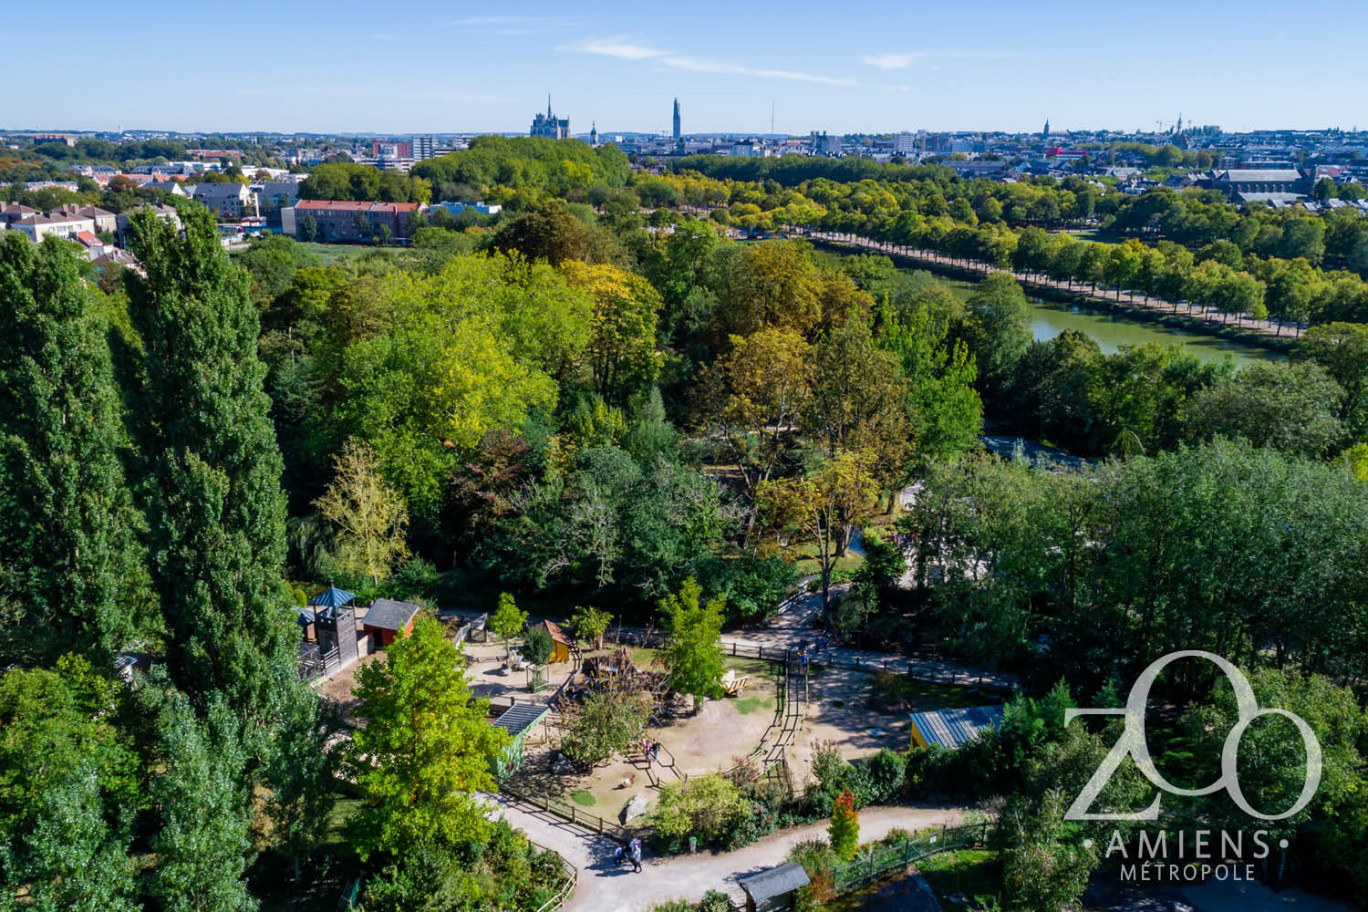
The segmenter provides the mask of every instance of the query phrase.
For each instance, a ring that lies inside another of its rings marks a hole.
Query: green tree
[[[513,597],[510,593],[505,592],[500,594],[496,611],[489,621],[489,627],[497,636],[505,642],[507,656],[511,654],[510,640],[521,632],[526,624],[528,617],[527,613],[519,609]]]
[[[5,480],[0,501],[0,565],[7,570],[7,589],[21,612],[16,625],[0,634],[0,656],[32,660],[77,650],[103,663],[128,644],[139,622],[134,606],[147,598],[135,532],[138,525],[118,453],[125,440],[105,330],[91,312],[79,251],[55,237],[35,247],[16,231],[0,242],[0,396],[7,405],[0,413],[0,474]]]
[[[603,649],[603,638],[612,620],[612,615],[606,611],[590,606],[577,606],[571,615],[570,624],[576,636],[583,641],[594,644],[595,649]]]
[[[405,537],[409,517],[400,496],[380,477],[377,457],[372,449],[349,439],[334,459],[335,475],[326,492],[315,504],[323,515],[337,530],[336,566],[340,572],[361,577],[369,577],[373,586],[389,575],[395,566],[409,556]]]
[[[1014,367],[1032,341],[1029,306],[1019,285],[1009,276],[999,273],[988,277],[980,283],[966,304],[967,317],[964,328],[965,337],[978,365],[980,378],[989,390],[1003,390],[1010,381]]]
[[[759,491],[759,501],[768,525],[779,534],[792,534],[810,543],[816,548],[824,607],[829,606],[831,578],[835,562],[851,539],[853,532],[873,511],[877,503],[878,485],[871,471],[872,461],[868,453],[839,452],[809,475],[768,482]]]
[[[627,753],[643,736],[655,707],[651,695],[635,689],[626,682],[609,681],[588,693],[582,701],[567,708],[557,724],[561,750],[573,760],[588,767],[597,766],[619,753]]]
[[[152,782],[152,796],[161,810],[161,823],[152,845],[157,860],[149,890],[166,912],[253,912],[258,902],[249,894],[245,874],[252,855],[250,794],[242,786],[247,760],[238,726],[227,705],[217,694],[210,698],[204,721],[199,720],[184,695],[172,692],[163,710],[159,735],[159,752],[164,762],[163,772]]]
[[[200,207],[183,212],[184,238],[172,224],[142,212],[132,216],[132,247],[147,275],[130,280],[130,312],[145,349],[140,367],[145,377],[136,412],[147,475],[145,486],[153,575],[169,634],[166,655],[175,680],[202,708],[214,691],[223,693],[246,731],[255,733],[288,703],[299,684],[294,665],[299,630],[283,605],[280,571],[285,557],[284,504],[280,488],[282,464],[268,412],[271,403],[261,387],[265,370],[257,355],[258,315],[248,296],[247,277],[227,260],[213,217]]]
[[[39,824],[45,803],[64,789],[68,793],[61,801],[83,806],[91,800],[85,779],[93,775],[98,787],[97,799],[112,821],[133,813],[139,804],[138,757],[129,734],[115,723],[122,713],[123,683],[97,671],[85,657],[70,655],[59,658],[53,668],[11,669],[0,680],[0,842],[20,847]],[[72,805],[71,812],[80,815],[85,812]]]
[[[554,643],[550,634],[544,626],[539,625],[529,630],[520,649],[521,656],[533,666],[541,666],[547,664],[554,651]]]
[[[735,784],[722,776],[713,773],[692,777],[682,782],[667,782],[662,785],[654,816],[657,832],[664,837],[678,840],[693,834],[705,845],[715,844],[723,838],[746,809],[746,801]]]
[[[13,878],[0,886],[6,892],[1,904],[23,889],[27,894],[27,904],[19,907],[40,912],[133,912],[138,909],[134,864],[128,853],[131,836],[131,814],[117,814],[113,826],[107,820],[98,775],[91,764],[85,762],[68,771],[67,779],[56,788],[45,793],[35,829],[27,837]]]
[[[716,597],[705,603],[701,602],[701,587],[691,578],[684,581],[677,594],[672,594],[662,601],[661,607],[668,633],[668,641],[664,651],[664,662],[668,672],[667,685],[676,692],[693,695],[696,710],[706,697],[718,697],[722,694],[723,655],[720,637],[726,598]]]
[[[1344,426],[1339,418],[1343,391],[1319,364],[1312,362],[1294,362],[1289,364],[1253,364],[1240,371],[1233,380],[1205,389],[1195,395],[1188,409],[1186,421],[1190,440],[1205,440],[1220,436],[1245,439],[1256,446],[1268,446],[1287,452],[1315,456],[1337,450],[1344,440]]]
[[[1294,357],[1314,362],[1322,366],[1345,392],[1339,415],[1346,425],[1352,439],[1360,441],[1368,440],[1368,325],[1332,322],[1324,325],[1310,327],[1299,340],[1294,350]]]
[[[363,860],[380,851],[398,857],[426,843],[449,848],[480,839],[489,827],[475,792],[496,788],[490,760],[508,743],[507,733],[487,722],[488,700],[472,698],[458,648],[444,637],[441,624],[429,618],[419,618],[410,635],[395,640],[382,661],[367,664],[359,671],[356,692],[365,726],[355,731],[348,759],[367,802],[354,819],[354,845]]]
[[[975,387],[978,372],[976,361],[963,341],[952,339],[949,319],[934,313],[929,306],[916,306],[904,317],[885,306],[881,311],[878,344],[898,357],[907,383],[911,433],[917,457],[921,460],[950,458],[971,448],[982,429],[982,401]]]
[[[1036,807],[1015,809],[1010,812],[1007,823],[1010,846],[1003,860],[1003,880],[1008,909],[1032,912],[1073,907],[1078,903],[1097,863],[1096,850],[1074,843],[1063,816],[1069,800],[1058,788],[1046,792]]]
[[[854,806],[854,797],[850,790],[846,788],[837,797],[833,806],[831,819],[828,828],[828,836],[831,846],[837,857],[843,861],[849,861],[854,858],[859,844],[859,823],[858,814]]]
[[[660,296],[645,279],[606,263],[594,266],[571,260],[561,265],[571,287],[585,290],[595,302],[595,310],[591,332],[585,354],[595,386],[606,401],[620,404],[655,381],[661,366],[661,356],[656,350],[656,330],[661,303]]]

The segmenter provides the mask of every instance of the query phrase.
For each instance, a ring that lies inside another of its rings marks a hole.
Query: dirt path
[[[698,901],[708,889],[722,890],[740,902],[744,896],[736,883],[736,878],[782,863],[793,846],[808,839],[826,839],[826,822],[782,830],[756,843],[733,852],[721,854],[704,853],[660,859],[647,856],[642,874],[634,874],[629,866],[617,866],[607,860],[615,844],[606,838],[589,835],[554,817],[510,801],[504,796],[486,795],[486,799],[496,807],[492,812],[526,833],[531,840],[558,852],[580,870],[578,888],[563,908],[567,912],[646,912],[655,903],[677,898]],[[960,821],[963,809],[948,807],[871,807],[860,813],[860,841],[878,840],[896,828],[912,830],[945,824],[954,825]]]

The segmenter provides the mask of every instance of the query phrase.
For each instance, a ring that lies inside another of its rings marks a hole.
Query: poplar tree
[[[9,572],[6,587],[18,611],[17,621],[0,640],[0,656],[28,661],[49,660],[67,651],[77,651],[105,664],[131,638],[138,567],[135,518],[118,451],[125,439],[109,350],[100,322],[89,311],[88,289],[81,276],[81,257],[76,247],[53,237],[36,246],[14,231],[0,245],[0,567]]]
[[[171,224],[148,213],[134,213],[132,247],[146,273],[130,282],[130,315],[144,345],[142,389],[137,411],[146,475],[144,485],[151,546],[153,582],[160,596],[168,633],[167,660],[176,684],[203,710],[212,694],[219,691],[248,731],[259,730],[296,703],[297,678],[294,665],[298,633],[283,593],[281,570],[285,554],[284,499],[280,484],[282,462],[268,414],[269,400],[263,390],[264,366],[257,356],[258,314],[250,300],[248,276],[231,263],[220,245],[215,222],[207,210],[191,206],[182,213],[184,236]]]

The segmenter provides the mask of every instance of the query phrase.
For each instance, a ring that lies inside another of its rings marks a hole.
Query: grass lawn
[[[397,252],[397,248],[382,248],[371,246],[343,244],[326,244],[315,242],[300,242],[299,246],[329,263],[333,263],[356,258],[371,252],[380,251],[390,255]]]
[[[932,856],[918,863],[917,868],[930,885],[942,904],[947,904],[948,897],[960,892],[971,900],[977,897],[988,898],[997,896],[1001,887],[1001,874],[999,858],[996,852],[986,849],[962,849]]]
[[[570,795],[571,799],[575,804],[586,807],[594,806],[597,802],[596,796],[585,790],[577,790]]]

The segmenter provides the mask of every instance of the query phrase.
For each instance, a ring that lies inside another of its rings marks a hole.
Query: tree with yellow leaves
[[[847,540],[852,530],[870,516],[876,507],[879,488],[873,473],[874,456],[867,451],[839,451],[818,469],[804,476],[766,482],[760,486],[758,497],[761,510],[769,527],[778,534],[809,542],[816,546],[824,608],[828,605],[832,570],[843,540]]]
[[[370,447],[349,439],[335,459],[335,477],[324,494],[315,503],[325,518],[336,527],[338,546],[336,565],[341,572],[370,578],[374,585],[408,555],[405,537],[408,515],[401,496],[384,482],[380,473],[376,454]]]
[[[594,384],[603,398],[610,403],[622,404],[634,393],[650,385],[658,375],[662,364],[662,356],[656,349],[656,329],[662,302],[660,296],[645,278],[609,264],[592,265],[570,259],[560,266],[570,286],[587,292],[594,302],[594,312],[584,359]]]

